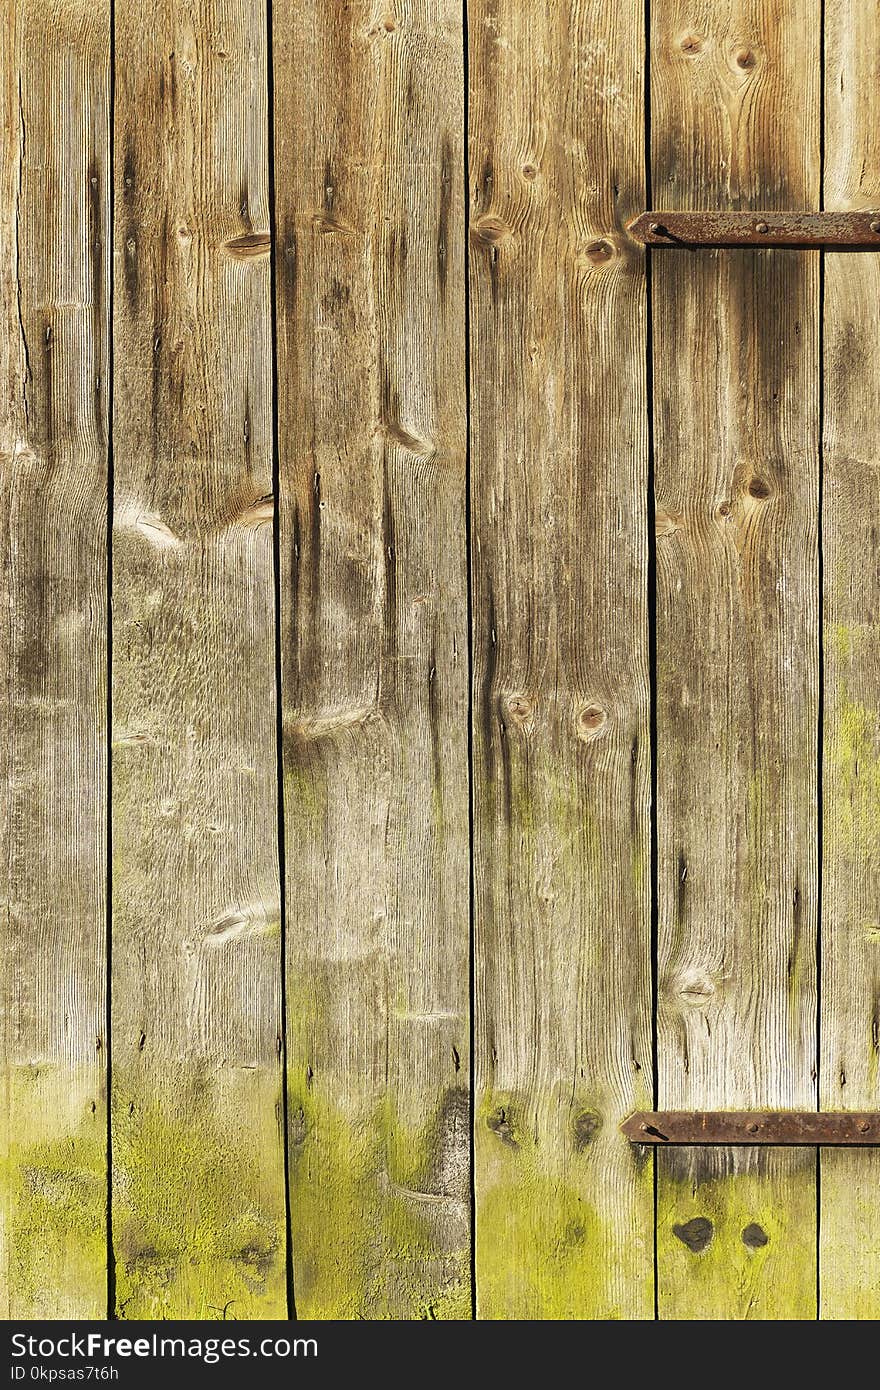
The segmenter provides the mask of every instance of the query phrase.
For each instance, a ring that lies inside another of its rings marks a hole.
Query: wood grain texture
[[[0,371],[3,399],[0,421],[0,488],[3,519],[0,744],[3,945],[0,999],[0,1311],[4,1318],[97,1318],[106,1311],[105,974],[106,527],[108,306],[109,6],[68,0],[24,0],[4,7],[0,24],[3,118],[0,208]]]
[[[315,0],[274,10],[284,751],[287,867],[290,1159],[295,1294],[300,1317],[470,1318],[468,945],[469,941],[468,708],[465,481],[462,7],[451,0],[408,0],[394,6]]]
[[[127,1318],[286,1316],[280,1013],[281,970],[278,877],[272,538],[270,265],[268,255],[266,29],[262,0],[159,0],[147,23],[135,0],[117,0],[116,7],[113,658],[113,1227],[118,1313]]]
[[[818,256],[799,252],[702,251],[653,257],[654,368],[656,449],[659,919],[658,1102],[665,1109],[815,1107],[816,796],[817,746]],[[653,200],[677,207],[804,209],[818,206],[819,6],[814,0],[653,1],[651,47]],[[661,1318],[807,1318],[815,1316],[815,1155],[808,1151],[694,1149],[658,1155],[658,1281]],[[692,1242],[693,1222],[708,1222],[708,1242]],[[764,1240],[746,1238],[758,1226]]]
[[[876,331],[880,276],[880,256],[829,255],[825,257],[824,334],[824,500],[823,516],[825,709],[820,1102],[826,1108],[859,1108],[880,1102],[880,644],[880,577],[877,570],[877,538],[880,525],[880,354]],[[826,122],[825,203],[830,209],[861,209],[880,199],[880,141],[875,110],[880,70],[880,12],[854,0],[826,0]],[[880,1318],[880,1153],[824,1152],[821,1156],[820,1317],[847,1320]]]
[[[622,229],[643,203],[642,13],[635,7],[561,0],[538,7],[507,0],[471,0],[470,19],[470,216],[474,614],[476,973],[476,1260],[478,1315],[485,1318],[647,1318],[653,1311],[651,1160],[617,1131],[619,1122],[650,1095],[649,764],[647,637],[647,457],[644,260]]]

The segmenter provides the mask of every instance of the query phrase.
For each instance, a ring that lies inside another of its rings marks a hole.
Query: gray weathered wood
[[[280,1035],[281,962],[279,920],[272,545],[270,265],[268,252],[266,27],[263,0],[159,0],[147,15],[135,0],[116,4],[113,664],[113,1230],[118,1311],[124,1317],[284,1317],[286,1310]]]
[[[656,441],[659,928],[658,1104],[669,1109],[815,1108],[815,1029],[817,706],[818,256],[803,252],[697,251],[653,256],[654,398]],[[655,0],[651,7],[652,166],[654,201],[677,207],[815,208],[819,197],[819,1]],[[806,1150],[698,1149],[658,1154],[658,1289],[661,1318],[807,1318],[815,1316],[815,1156]]]
[[[298,1313],[306,1317],[470,1317],[467,650],[461,5],[450,0],[412,0],[394,7],[312,0],[303,6],[275,6],[275,50],[279,421],[287,882],[290,1141],[294,1279]]]
[[[2,163],[0,190],[0,279],[2,410],[0,414],[0,506],[3,516],[0,660],[0,782],[2,786],[2,972],[0,976],[0,1314],[9,1319],[102,1317],[106,1308],[105,918],[107,389],[109,274],[109,4],[57,0],[21,0],[5,7],[1,23]]]
[[[877,536],[880,525],[880,348],[877,341],[877,307],[880,300],[880,256],[848,256],[826,255],[824,310],[824,591],[825,743],[823,791],[824,855],[820,1101],[825,1108],[862,1108],[880,1104],[880,603]],[[826,129],[825,206],[859,210],[880,198],[880,142],[876,114],[880,59],[880,16],[877,6],[854,0],[826,0]],[[821,1155],[820,1317],[834,1319],[876,1319],[880,1314],[880,1153],[850,1154],[825,1151]]]
[[[470,212],[475,713],[476,1057],[476,1271],[479,1316],[490,1318],[646,1318],[654,1312],[651,1161],[618,1133],[619,1122],[650,1096],[649,770],[647,592],[647,446],[644,258],[623,230],[645,201],[642,109],[643,17],[640,6],[558,0],[536,7],[508,0],[471,0],[470,17]]]

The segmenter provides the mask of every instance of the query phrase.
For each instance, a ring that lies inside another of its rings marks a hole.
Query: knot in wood
[[[584,741],[590,741],[600,736],[607,728],[609,721],[608,713],[598,703],[591,703],[581,710],[577,718],[577,735]]]
[[[691,1219],[685,1223],[673,1225],[673,1233],[693,1254],[701,1254],[710,1244],[714,1234],[714,1227],[712,1221],[705,1217],[698,1216]]]
[[[574,1116],[573,1125],[574,1144],[577,1151],[583,1150],[597,1135],[601,1127],[601,1116],[593,1111],[585,1110]]]
[[[519,693],[509,696],[506,702],[506,710],[512,722],[520,726],[524,725],[533,717],[535,708],[535,701],[525,693]]]
[[[598,239],[589,243],[586,248],[586,257],[592,266],[598,266],[606,264],[615,258],[616,251],[612,243],[604,239]]]
[[[682,518],[680,514],[658,507],[655,511],[655,534],[658,539],[667,537],[682,529]]]
[[[771,495],[772,489],[769,483],[764,479],[758,476],[753,476],[749,482],[747,491],[751,497],[758,500],[765,500]]]
[[[508,1111],[503,1107],[499,1107],[486,1118],[487,1127],[507,1146],[517,1148],[518,1144],[513,1132]]]
[[[741,1237],[743,1242],[748,1248],[757,1249],[764,1247],[769,1243],[769,1237],[759,1223],[750,1223],[742,1230]]]
[[[492,247],[497,246],[509,238],[511,234],[511,229],[502,219],[494,215],[488,214],[478,219],[472,226],[471,234],[474,241],[481,245]]]
[[[683,1003],[696,1008],[705,1008],[716,992],[716,986],[709,976],[701,972],[693,971],[680,978],[677,985],[677,994]]]

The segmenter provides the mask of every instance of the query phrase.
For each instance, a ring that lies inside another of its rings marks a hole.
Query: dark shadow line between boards
[[[105,782],[106,786],[105,863],[105,993],[104,1002],[106,1201],[105,1232],[107,1252],[106,1288],[106,1313],[108,1322],[116,1319],[116,1267],[113,1226],[112,1038],[113,925],[112,822],[113,641],[113,541],[115,470],[114,451],[114,384],[115,370],[114,337],[115,184],[116,14],[115,0],[109,2],[108,136],[108,224],[109,240],[108,303],[106,505],[106,601]]]
[[[272,531],[276,769],[276,832],[279,876],[280,1036],[278,1040],[282,1093],[281,1097],[285,1246],[285,1289],[288,1320],[297,1320],[294,1273],[290,1176],[289,1091],[287,1031],[288,1008],[287,989],[286,833],[284,792],[281,570],[278,366],[277,259],[278,255],[275,165],[275,98],[273,0],[266,0],[266,54],[268,205],[271,255],[269,259],[271,362],[271,465],[273,504]]]
[[[649,786],[651,1029],[652,1104],[656,1111],[659,1101],[659,1047],[657,1022],[659,983],[659,864],[657,798],[658,772],[657,726],[657,581],[655,495],[654,352],[652,247],[645,246],[645,303],[646,307],[645,372],[647,447],[646,508],[647,550],[646,583],[648,643],[650,778]],[[644,0],[644,70],[643,81],[645,206],[650,209],[653,205],[651,102],[651,0]],[[659,1153],[655,1150],[652,1156],[653,1220],[652,1227],[653,1281],[653,1319],[659,1321],[659,1267],[657,1233]]]
[[[469,1008],[469,1195],[470,1217],[469,1266],[472,1321],[478,1317],[476,1238],[477,1219],[475,1134],[476,1076],[476,980],[475,785],[474,762],[474,644],[471,389],[470,216],[470,85],[470,65],[468,0],[462,0],[463,110],[463,157],[464,317],[465,439],[465,537],[466,559],[467,663],[468,694],[467,714],[469,888],[468,1002]]]

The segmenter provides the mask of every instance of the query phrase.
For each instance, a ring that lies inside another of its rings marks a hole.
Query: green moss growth
[[[842,662],[850,663],[855,657],[876,644],[878,630],[876,624],[856,624],[830,623],[825,626],[825,646]]]
[[[6,1317],[20,1319],[94,1318],[105,1316],[107,1272],[106,1217],[107,1183],[105,1114],[99,1089],[101,1076],[98,1068],[26,1067],[10,1069],[5,1076],[6,1107],[4,1143],[0,1147],[0,1211],[3,1215],[3,1298],[0,1305]]]
[[[741,1172],[723,1171],[728,1155],[684,1151],[681,1158],[669,1152],[659,1155],[657,1237],[659,1310],[661,1319],[705,1320],[810,1320],[816,1317],[815,1155],[806,1151],[779,1156],[775,1150],[747,1160],[756,1166]],[[689,1162],[706,1163],[706,1176],[695,1175],[687,1166]]]
[[[419,1129],[400,1124],[391,1105],[366,1106],[358,1119],[349,1119],[312,1089],[306,1088],[290,1102],[292,1229],[297,1310],[300,1317],[328,1319],[468,1319],[470,1315],[467,1147],[468,1104],[464,1090],[447,1090],[434,1114]]]
[[[880,1227],[877,1192],[880,1187],[880,1151],[873,1149],[824,1148],[820,1154],[822,1205],[820,1228],[820,1315],[823,1320],[876,1321],[880,1318]]]
[[[847,698],[845,692],[830,713],[826,746],[828,762],[826,809],[826,833],[832,837],[829,847],[832,853],[842,853],[852,861],[880,855],[880,717],[876,711]]]
[[[242,1083],[215,1084],[211,1078],[190,1073],[175,1085],[169,1076],[164,1096],[153,1089],[147,1102],[141,1100],[145,1087],[134,1078],[114,1077],[113,1142],[113,1228],[118,1316],[130,1319],[195,1318],[282,1318],[286,1317],[285,1234],[282,1138],[275,1115],[280,1101],[277,1076],[266,1074]]]
[[[618,1133],[616,1123],[602,1121],[599,1108],[563,1100],[536,1108],[518,1097],[498,1093],[485,1097],[477,1122],[478,1191],[476,1233],[478,1316],[483,1319],[597,1320],[644,1319],[653,1316],[653,1206],[651,1162]]]

